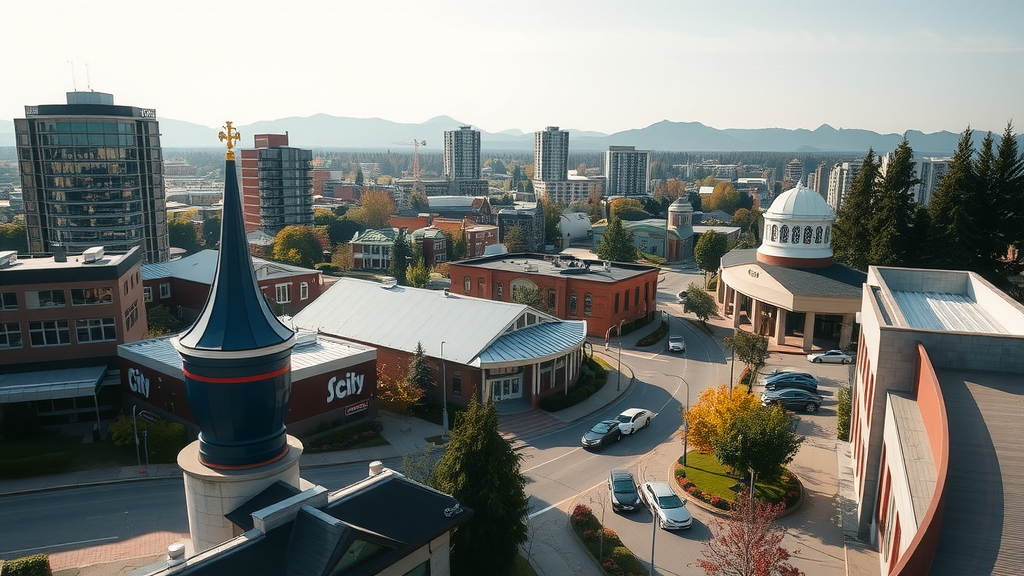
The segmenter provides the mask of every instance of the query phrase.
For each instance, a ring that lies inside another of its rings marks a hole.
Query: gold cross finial
[[[219,132],[219,141],[227,141],[227,147],[226,160],[232,161],[236,159],[233,151],[234,143],[240,140],[240,135],[237,130],[233,128],[231,120],[225,122],[224,130]]]

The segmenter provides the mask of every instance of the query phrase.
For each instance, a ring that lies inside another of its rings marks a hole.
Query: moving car
[[[763,406],[779,405],[788,409],[799,410],[803,410],[809,413],[814,413],[819,409],[823,399],[821,395],[801,389],[788,388],[772,391],[766,391],[761,396],[761,401]]]
[[[581,440],[582,446],[586,448],[603,448],[606,444],[617,441],[621,438],[621,434],[618,420],[606,420],[598,423],[590,430],[584,434]]]
[[[685,304],[687,302],[688,296],[688,292],[687,290],[683,290],[677,294],[677,303],[681,304]]]
[[[808,360],[814,363],[833,363],[848,364],[852,362],[852,357],[844,353],[840,350],[830,350],[823,353],[815,353],[806,355]]]
[[[686,347],[684,338],[680,335],[670,335],[668,341],[668,350],[671,352],[678,352],[685,353]]]
[[[612,469],[609,474],[608,485],[609,494],[612,505],[613,511],[631,511],[640,507],[640,499],[636,484],[633,476],[630,472],[620,469]]]
[[[641,496],[656,518],[661,528],[666,529],[683,529],[692,527],[692,518],[685,506],[685,502],[677,495],[668,483],[662,482],[646,482],[641,488]]]
[[[792,373],[788,374],[783,374],[765,381],[764,386],[767,391],[778,390],[789,388],[795,388],[804,390],[815,393],[818,393],[818,381],[814,376],[807,374]]]
[[[618,419],[620,432],[624,435],[634,434],[638,429],[647,427],[655,414],[645,409],[631,408],[621,413],[617,418]]]

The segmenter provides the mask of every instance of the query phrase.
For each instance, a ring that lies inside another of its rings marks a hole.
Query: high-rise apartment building
[[[25,119],[15,119],[16,142],[24,201],[29,252],[33,254],[52,253],[55,245],[70,253],[80,253],[90,248],[101,246],[111,252],[126,252],[138,245],[146,262],[160,262],[169,260],[169,243],[159,128],[155,110],[115,105],[111,93],[91,92],[67,92],[67,104],[31,105],[25,107]]]
[[[461,126],[459,130],[444,131],[444,154],[443,158],[444,174],[449,180],[477,180],[481,179],[480,138],[480,131],[471,129],[471,126]]]
[[[605,160],[604,164],[606,180],[606,195],[639,195],[646,194],[650,187],[650,151],[636,150],[634,146],[611,146],[605,153]]]
[[[826,202],[833,211],[838,212],[852,183],[856,178],[860,171],[862,166],[861,162],[853,161],[855,162],[844,162],[836,163],[829,174]]]
[[[258,134],[254,136],[255,149],[241,149],[242,165],[241,173],[243,210],[246,232],[260,230],[269,235],[273,236],[289,225],[313,225],[313,178],[311,165],[312,151],[288,146],[288,133],[282,134]]]
[[[800,182],[803,176],[803,163],[797,158],[793,158],[785,167],[783,179],[784,181],[784,188],[788,189]]]
[[[946,157],[942,158],[930,157],[925,157],[914,161],[915,171],[920,182],[910,188],[910,193],[914,201],[922,205],[928,205],[935,190],[940,184],[943,177],[948,171],[952,158]]]
[[[563,181],[567,179],[568,169],[568,154],[569,132],[560,130],[557,126],[549,126],[543,131],[535,132],[534,180],[541,181]]]

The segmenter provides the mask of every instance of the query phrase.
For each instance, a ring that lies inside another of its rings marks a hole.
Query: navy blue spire
[[[216,351],[236,351],[260,349],[281,344],[293,337],[293,331],[281,323],[270,309],[256,281],[245,232],[241,200],[237,179],[235,160],[226,160],[220,247],[216,275],[207,302],[194,324],[179,336],[180,345],[190,349]]]

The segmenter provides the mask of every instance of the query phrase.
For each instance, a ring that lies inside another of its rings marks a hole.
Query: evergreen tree
[[[388,274],[396,279],[400,285],[407,285],[407,276],[406,274],[412,254],[411,248],[405,232],[400,230],[396,236],[394,243],[391,250],[391,256],[388,268]]]
[[[920,182],[916,177],[913,162],[913,151],[905,135],[891,156],[884,176],[881,180],[873,204],[873,217],[870,224],[872,243],[869,258],[871,264],[881,266],[902,266],[906,264],[908,254],[917,247],[909,246],[913,207],[909,191],[912,186]]]
[[[879,164],[874,154],[873,149],[869,148],[867,155],[864,157],[860,171],[852,183],[838,211],[832,227],[831,244],[835,258],[851,267],[865,272],[870,262],[871,240],[871,228],[867,225],[872,219],[872,202],[879,173]]]
[[[482,406],[473,394],[466,411],[458,418],[445,453],[431,475],[431,486],[454,497],[461,503],[474,510],[470,521],[452,530],[450,549],[452,573],[457,575],[510,574],[514,569],[519,546],[527,540],[528,497],[525,492],[526,480],[521,471],[522,456],[498,432],[498,418],[492,400]]]
[[[355,184],[359,186],[362,186],[364,182],[364,176],[360,168],[357,172],[355,179]]]
[[[634,262],[636,258],[636,250],[633,232],[625,228],[620,218],[614,216],[606,228],[596,252],[598,257],[604,260],[623,262]]]
[[[931,222],[931,246],[934,258],[932,265],[938,268],[977,270],[977,249],[980,243],[980,232],[976,219],[978,211],[976,192],[979,182],[973,161],[974,149],[971,130],[969,126],[962,134],[952,160],[944,177],[929,202],[928,209]]]
[[[428,391],[434,384],[434,378],[421,341],[417,343],[412,360],[408,369],[407,378],[408,382],[423,391]]]
[[[1013,133],[1013,124],[1008,123],[998,146],[993,169],[993,183],[989,190],[995,210],[995,219],[991,232],[1000,241],[994,248],[993,258],[1005,257],[1004,266],[1004,274],[1018,274],[1024,267],[1024,199],[1024,157],[1019,153],[1017,140]]]

